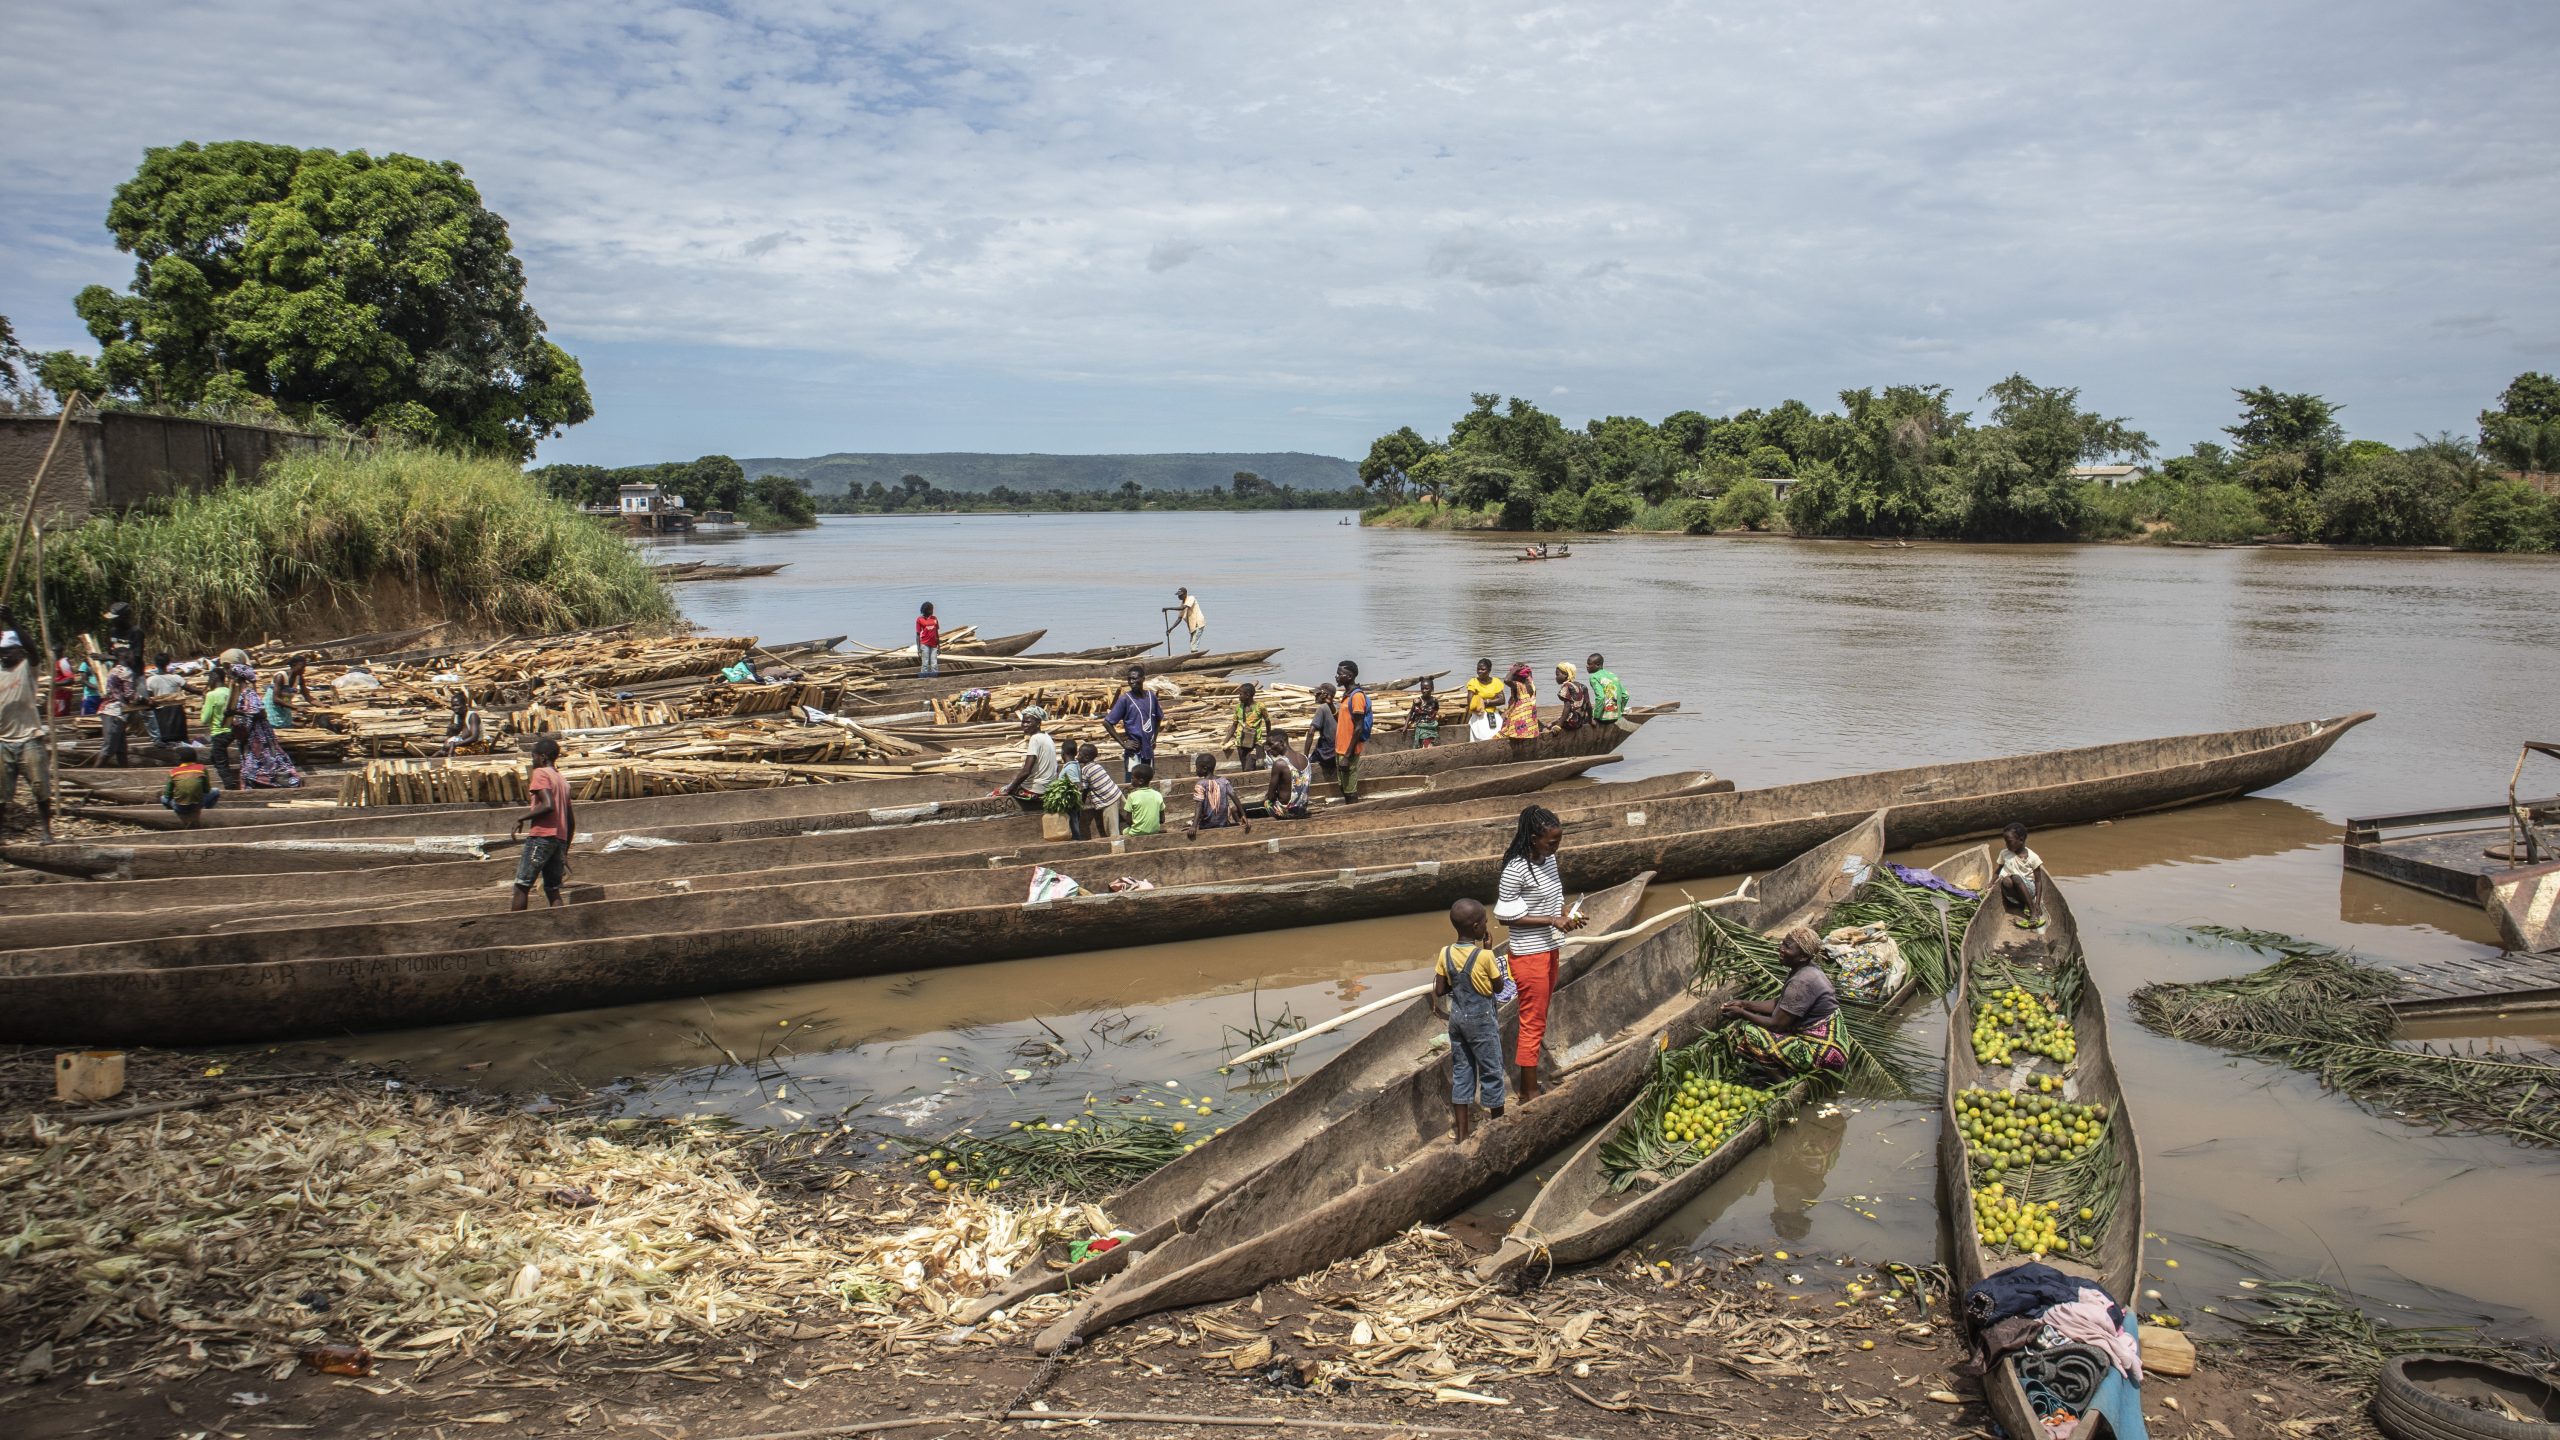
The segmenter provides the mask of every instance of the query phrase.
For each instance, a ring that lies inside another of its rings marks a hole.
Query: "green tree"
[[[1606,531],[1618,529],[1634,517],[1638,508],[1636,497],[1623,485],[1608,480],[1592,484],[1580,497],[1579,525],[1583,530]]]
[[[2337,408],[2316,394],[2279,392],[2263,387],[2234,390],[2242,405],[2241,421],[2224,432],[2232,438],[2245,476],[2259,489],[2317,491],[2334,469],[2344,447],[2343,434],[2335,418]]]
[[[2171,531],[2177,539],[2214,543],[2236,543],[2250,541],[2267,532],[2269,523],[2256,493],[2241,484],[2224,482],[2198,487],[2178,499],[2167,516]]]
[[[692,510],[738,510],[750,492],[743,469],[737,461],[726,455],[705,455],[686,465],[671,468],[674,472],[654,481],[681,495]]]
[[[551,464],[531,470],[528,474],[554,496],[581,505],[609,503],[614,499],[617,482],[612,471],[602,466],[587,464]]]
[[[1415,466],[1439,449],[1407,425],[1375,440],[1357,470],[1363,486],[1382,493],[1390,502],[1397,500],[1412,482],[1412,472]]]
[[[751,500],[789,524],[804,526],[816,523],[817,511],[814,500],[801,484],[789,477],[777,474],[768,474],[753,481]]]
[[[1666,417],[1657,427],[1664,443],[1675,452],[1683,466],[1694,465],[1705,452],[1709,438],[1717,427],[1716,421],[1695,410],[1683,410]]]
[[[1778,446],[1765,444],[1753,448],[1743,462],[1748,477],[1763,479],[1793,477],[1795,462],[1785,450]]]
[[[2542,372],[2530,372],[2516,377],[2502,394],[2498,409],[2483,411],[2479,418],[2481,448],[2507,468],[2527,472],[2560,472],[2560,381]]]
[[[137,266],[128,293],[91,285],[74,306],[101,347],[95,375],[111,393],[171,407],[270,407],[297,421],[331,422],[524,458],[543,439],[591,417],[594,410],[576,359],[545,339],[504,224],[452,162],[234,141],[150,149],[136,175],[118,188],[105,224]]]
[[[1774,489],[1762,478],[1745,478],[1732,485],[1715,504],[1711,515],[1714,528],[1759,531],[1768,530],[1779,514]]]
[[[2162,462],[2158,473],[2170,483],[2184,489],[2229,482],[2237,478],[2232,455],[2221,446],[2210,442],[2196,442],[2188,455],[2172,457]]]
[[[1612,484],[1642,497],[1646,503],[1658,503],[1670,497],[1676,486],[1678,453],[1649,422],[1637,417],[1614,416],[1588,423],[1590,482]]]
[[[2438,457],[2389,451],[2378,457],[2359,457],[2347,464],[2318,492],[2319,537],[2334,544],[2431,545],[2446,543],[2453,533],[2455,508],[2463,493],[2462,476]]]
[[[1899,385],[1877,391],[1865,388],[1841,392],[1845,416],[1813,433],[1807,443],[1818,448],[1830,474],[1819,477],[1799,462],[1799,483],[1789,495],[1790,526],[1803,534],[1913,534],[1923,530],[1931,510],[1931,492],[1949,477],[1955,441],[1970,417],[1949,409],[1950,389],[1936,385]]]
[[[2149,437],[2123,420],[2081,410],[2077,388],[2040,386],[2014,373],[1985,392],[1993,407],[1988,425],[1961,435],[1952,483],[1939,488],[1932,497],[1933,530],[1984,539],[2062,539],[2081,533],[2090,520],[2090,483],[2072,476],[2074,466],[2112,456],[2147,458],[2153,449]]]
[[[2510,553],[2538,553],[2560,548],[2560,497],[2546,495],[2527,484],[2499,477],[2478,484],[2458,508],[2456,519],[2457,542],[2465,549]]]

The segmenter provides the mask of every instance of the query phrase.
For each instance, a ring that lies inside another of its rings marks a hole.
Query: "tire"
[[[2560,1421],[2516,1421],[2447,1399],[2422,1382],[2468,1375],[2497,1383],[2529,1414],[2537,1402],[2545,1415],[2560,1417],[2560,1390],[2537,1378],[2510,1369],[2439,1355],[2412,1355],[2392,1360],[2383,1371],[2372,1405],[2375,1422],[2391,1440],[2560,1440]]]

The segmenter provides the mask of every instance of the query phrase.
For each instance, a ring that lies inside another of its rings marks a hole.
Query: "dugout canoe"
[[[337,925],[15,951],[0,956],[0,1040],[183,1044],[529,1013],[1423,911],[1492,893],[1510,823],[1479,819],[1346,834],[1282,834],[1254,843],[1107,855],[1054,867],[1094,891],[1126,876],[1163,888],[1026,907],[1033,866],[893,875],[865,865],[826,880],[824,867],[801,868],[788,883],[761,883],[751,874],[706,890],[508,915]],[[1887,845],[1896,848],[1989,834],[2007,823],[2070,824],[2244,792],[2298,773],[2366,715],[2334,720],[1907,770],[1575,813],[1567,817],[1567,883],[1599,889],[1650,869],[1669,879],[1757,870],[1830,839],[1850,803],[1886,810]],[[229,985],[252,1004],[221,1003]]]
[[[1429,748],[1411,748],[1408,737],[1401,733],[1379,737],[1362,756],[1361,773],[1364,778],[1426,773],[1491,763],[1490,755],[1509,756],[1514,762],[1614,752],[1635,736],[1649,721],[1678,712],[1680,706],[1674,702],[1628,710],[1618,721],[1591,724],[1572,731],[1549,730],[1531,741],[1467,741],[1462,724],[1454,733],[1444,723],[1442,743]]]
[[[14,948],[27,949],[166,936],[481,915],[494,911],[514,879],[519,846],[492,845],[488,861],[135,881],[104,885],[0,887],[0,912]],[[574,906],[676,893],[829,879],[847,881],[939,870],[982,871],[998,865],[1059,865],[1106,856],[1267,844],[1274,829],[1209,831],[1196,838],[1175,834],[1086,841],[1045,842],[1036,816],[1002,821],[875,828],[779,839],[692,845],[652,844],[578,855],[566,894]],[[1408,799],[1434,802],[1426,814],[1468,813],[1490,822],[1488,834],[1513,824],[1521,791],[1607,759],[1591,758],[1457,773],[1441,779],[1487,793],[1481,802],[1456,799],[1454,790],[1418,791]],[[1290,836],[1354,836],[1412,819],[1385,801],[1335,807],[1305,821],[1276,822]],[[1695,772],[1608,787],[1623,794],[1666,796],[1686,788],[1706,791],[1729,784]],[[1011,836],[1012,848],[980,848],[972,843],[988,835]]]
[[[1692,993],[1698,924],[1691,914],[1594,967],[1551,1000],[1539,1100],[1480,1123],[1467,1142],[1454,1144],[1446,1065],[1419,1064],[1363,1093],[1325,1131],[1325,1143],[1301,1147],[1236,1183],[1186,1228],[1139,1255],[1034,1340],[1045,1354],[1073,1347],[1120,1323],[1163,1310],[1230,1299],[1384,1243],[1414,1224],[1437,1219],[1504,1184],[1622,1106],[1650,1071],[1659,1045],[1684,1045],[1709,1023],[1726,992]],[[1764,877],[1758,892],[1727,909],[1744,924],[1763,929],[1845,893],[1843,867],[1855,856],[1870,864],[1879,854],[1881,818],[1871,817]]]
[[[1596,1131],[1549,1178],[1493,1252],[1476,1262],[1477,1277],[1490,1282],[1530,1265],[1567,1266],[1606,1258],[1646,1235],[1766,1143],[1778,1118],[1793,1113],[1811,1094],[1814,1082],[1800,1079],[1782,1089],[1770,1106],[1693,1164],[1669,1176],[1646,1172],[1623,1190],[1613,1188],[1601,1155],[1611,1140],[1631,1124],[1646,1123],[1649,1085]],[[1988,848],[1976,844],[1930,868],[1952,883],[1977,891],[1989,882],[1992,864]],[[1879,1015],[1895,1014],[1922,990],[1915,976],[1870,1008]],[[1807,923],[1818,931],[1827,928],[1812,912],[1783,917],[1759,928],[1773,936],[1789,924]],[[1878,847],[1857,857],[1870,867],[1881,861],[1881,816],[1872,837]]]
[[[1092,661],[1080,664],[995,667],[926,678],[912,678],[862,685],[858,676],[845,677],[852,687],[825,709],[854,718],[926,708],[936,699],[955,699],[967,689],[999,687],[1048,680],[1084,680],[1121,677],[1132,664],[1141,667],[1148,677],[1191,674],[1218,675],[1267,663],[1282,647],[1264,649]],[[820,677],[808,682],[824,686],[834,677]]]
[[[652,825],[616,830],[585,828],[571,851],[581,881],[649,879],[701,870],[755,869],[892,855],[978,851],[990,857],[1038,843],[1039,822],[1017,801],[989,797],[981,787],[965,798],[681,825]],[[72,841],[28,850],[30,866],[66,879],[120,882],[110,891],[83,895],[83,905],[122,907],[115,895],[154,886],[167,903],[205,903],[215,897],[181,887],[236,889],[240,876],[291,876],[261,884],[292,884],[311,895],[386,893],[480,882],[418,872],[499,861],[511,867],[520,846],[503,831],[457,836],[366,836],[276,839],[272,830],[226,832],[193,845]],[[1277,822],[1259,838],[1478,820],[1507,826],[1517,816],[1520,797],[1615,762],[1615,756],[1589,756],[1397,778],[1401,792],[1342,806],[1335,785],[1311,786],[1316,807],[1304,821]],[[1687,771],[1630,782],[1607,782],[1554,792],[1550,808],[1624,807],[1732,790],[1732,783],[1704,772]],[[395,869],[373,893],[349,888],[341,877]],[[1177,829],[1189,802],[1187,786],[1167,792]],[[1124,849],[1187,841],[1125,837]],[[1226,843],[1246,836],[1212,833],[1199,843]],[[19,908],[0,886],[0,915]],[[753,792],[782,795],[839,785]],[[653,854],[662,865],[635,864]]]
[[[1994,834],[2012,820],[2037,826],[2079,823],[2224,798],[2279,783],[2311,765],[2369,713],[2318,721],[2113,744],[1993,760],[1944,763],[1716,795],[1675,797],[1640,806],[1613,807],[1604,796],[1586,806],[1567,793],[1553,807],[1576,828],[1568,842],[1594,871],[1574,873],[1575,882],[1604,885],[1647,868],[1674,879],[1766,868],[1821,840],[1832,817],[1888,809],[1888,844],[1898,849]],[[154,837],[128,837],[116,843],[0,846],[0,859],[54,873],[152,878],[212,873],[211,864],[253,864],[274,872],[432,858],[437,842],[385,840],[379,850],[342,842],[304,852],[210,855],[214,847],[154,845]],[[1472,843],[1471,835],[1401,835],[1384,857],[1431,855]],[[478,855],[477,843],[456,842],[466,858]],[[637,800],[607,804],[648,805],[664,801]]]
[[[1154,1248],[1197,1219],[1221,1194],[1320,1139],[1334,1145],[1340,1118],[1367,1097],[1419,1071],[1446,1063],[1431,1045],[1446,1029],[1426,998],[1410,1002],[1299,1080],[1238,1120],[1209,1141],[1102,1202],[1113,1226],[1133,1233],[1120,1247],[1073,1262],[1065,1243],[1053,1243],[1019,1267],[1003,1286],[967,1306],[964,1325],[1038,1295],[1094,1285],[1118,1273],[1131,1257]],[[1649,873],[1587,897],[1581,902],[1591,925],[1565,942],[1555,986],[1560,993],[1599,962],[1642,937],[1621,932],[1641,904]],[[1515,1006],[1503,1007],[1504,1022],[1516,1026]],[[1427,968],[1428,958],[1415,956],[1411,968]]]
[[[2120,1163],[2116,1207],[2097,1236],[2095,1251],[2043,1256],[2043,1263],[2098,1286],[2130,1313],[2138,1296],[2145,1208],[2139,1140],[2114,1066],[2106,1004],[2087,968],[2075,916],[2047,874],[2048,925],[2040,932],[2019,930],[1998,894],[1987,895],[1963,939],[1958,987],[1948,1023],[1938,1151],[1942,1199],[1952,1237],[1950,1269],[1957,1297],[1991,1273],[2036,1258],[2027,1254],[1995,1254],[1979,1239],[1971,1197],[1976,1177],[1957,1110],[1957,1097],[1969,1088],[2019,1091],[2037,1077],[2059,1075],[2065,1099],[2110,1108],[2111,1152]],[[2070,1013],[2077,1045],[2068,1067],[2036,1055],[1995,1070],[1977,1061],[1970,1037],[1977,970],[1998,966],[2080,981]],[[2010,1435],[2033,1435],[2042,1428],[2008,1358],[1983,1377],[1983,1395],[1995,1421]]]

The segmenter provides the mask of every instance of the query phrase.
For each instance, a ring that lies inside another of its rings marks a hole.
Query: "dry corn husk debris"
[[[701,1126],[630,1120],[577,1128],[414,1097],[324,1091],[110,1125],[61,1127],[31,1116],[0,1152],[0,1315],[57,1350],[142,1336],[149,1363],[246,1369],[290,1360],[301,1346],[358,1343],[385,1360],[431,1361],[459,1354],[601,1345],[630,1351],[688,1346],[832,1317],[898,1342],[948,1337],[953,1310],[1087,1218],[1079,1206],[959,1198],[886,1211],[837,1189],[771,1199],[758,1180],[759,1136]],[[974,1332],[988,1341],[1011,1325]]]

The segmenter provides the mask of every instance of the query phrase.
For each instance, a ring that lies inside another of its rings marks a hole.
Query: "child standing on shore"
[[[919,677],[938,677],[938,652],[940,629],[933,602],[928,601],[921,605],[918,619],[915,623],[916,643],[920,664]]]
[[[1501,1044],[1500,1007],[1515,991],[1504,955],[1488,943],[1486,908],[1472,897],[1454,902],[1449,919],[1459,939],[1441,950],[1435,962],[1432,1007],[1448,1019],[1454,1144],[1463,1144],[1470,1138],[1476,1105],[1482,1104],[1496,1120],[1504,1114],[1505,1086]]]

